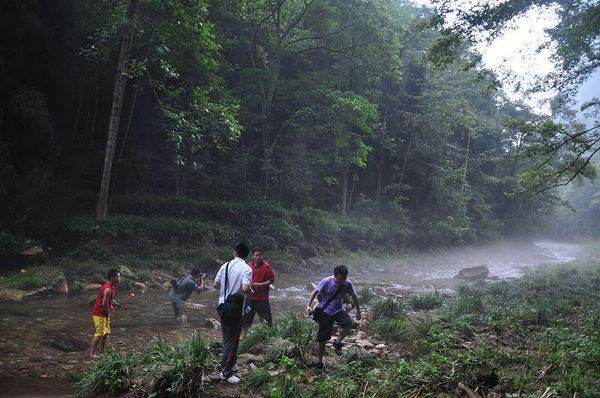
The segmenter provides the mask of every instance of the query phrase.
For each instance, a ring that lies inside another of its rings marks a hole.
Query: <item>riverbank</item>
[[[173,346],[156,341],[131,352],[111,351],[86,371],[78,385],[79,392],[93,395],[103,393],[143,396],[155,393],[182,394],[203,391],[209,396],[328,397],[448,396],[469,393],[471,397],[530,396],[564,396],[597,397],[599,392],[597,364],[600,360],[599,319],[600,263],[594,263],[528,273],[520,280],[494,282],[482,287],[465,286],[460,288],[456,297],[449,297],[439,293],[430,293],[402,298],[378,298],[374,291],[361,290],[361,299],[369,304],[368,325],[363,324],[361,338],[348,343],[341,358],[328,351],[325,374],[319,376],[312,367],[311,343],[315,326],[310,319],[292,314],[281,316],[273,329],[263,326],[253,328],[240,349],[253,355],[243,355],[241,363],[244,385],[233,387],[211,382],[219,344],[203,335],[189,335]],[[370,340],[382,340],[386,350],[376,349]]]

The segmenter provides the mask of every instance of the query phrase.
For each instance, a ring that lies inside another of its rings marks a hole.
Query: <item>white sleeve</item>
[[[222,275],[223,266],[221,266],[218,271],[214,279],[214,282],[218,282],[221,283]]]
[[[250,285],[252,282],[252,277],[253,273],[252,269],[248,266],[247,267],[243,274],[242,279],[242,284],[245,284]]]

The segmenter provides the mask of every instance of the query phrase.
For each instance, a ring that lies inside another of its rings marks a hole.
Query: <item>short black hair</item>
[[[334,269],[334,276],[340,275],[347,276],[348,274],[348,269],[346,266],[342,265],[338,266],[337,265]]]
[[[109,280],[115,277],[119,274],[119,271],[115,269],[110,269],[107,274],[107,279],[109,279]]]
[[[262,253],[264,252],[261,247],[255,247],[252,251],[252,253],[258,252]]]
[[[197,267],[193,267],[191,271],[191,275],[194,277],[198,276],[202,273],[200,269]]]
[[[240,242],[235,245],[234,249],[239,258],[245,258],[249,255],[250,250],[249,246],[245,243],[244,242]]]

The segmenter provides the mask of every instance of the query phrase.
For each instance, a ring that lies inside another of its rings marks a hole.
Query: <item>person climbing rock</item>
[[[319,369],[323,369],[323,356],[326,342],[331,339],[334,323],[338,324],[341,329],[339,336],[333,343],[334,350],[337,355],[341,355],[342,349],[342,341],[355,326],[355,323],[343,308],[342,303],[342,295],[349,294],[357,311],[356,316],[360,321],[361,315],[358,299],[355,293],[352,282],[347,278],[348,270],[346,266],[341,265],[334,268],[333,275],[322,279],[311,293],[309,299],[306,309],[307,314],[312,315],[313,319],[320,325],[317,333],[318,351],[318,362],[316,365]],[[311,306],[312,303],[317,295],[319,303],[313,310]]]

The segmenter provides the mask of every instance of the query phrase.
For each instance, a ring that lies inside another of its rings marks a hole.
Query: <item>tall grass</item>
[[[96,396],[102,394],[118,395],[124,392],[131,387],[135,371],[140,362],[140,356],[135,354],[123,353],[110,347],[102,356],[101,359],[91,365],[76,384],[75,389],[78,396]]]

